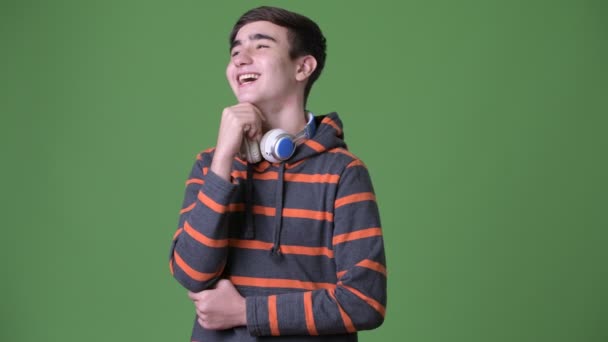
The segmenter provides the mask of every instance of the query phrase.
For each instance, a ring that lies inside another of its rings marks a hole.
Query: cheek
[[[279,64],[277,69],[279,70],[282,75],[284,80],[288,83],[293,83],[291,82],[295,81],[296,71],[294,64],[284,60]]]
[[[226,72],[225,73],[227,81],[232,85],[232,82],[234,78],[233,76],[234,74],[234,68],[232,67],[232,63],[229,63],[226,68]]]

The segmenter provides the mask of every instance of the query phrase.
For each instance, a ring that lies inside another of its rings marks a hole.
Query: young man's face
[[[296,74],[297,67],[296,60],[292,60],[289,55],[288,29],[266,21],[258,21],[244,25],[238,32],[232,45],[230,62],[227,67],[226,73],[228,81],[239,103],[248,102],[258,105],[270,104],[272,106],[280,105],[297,91],[303,91],[297,87]]]

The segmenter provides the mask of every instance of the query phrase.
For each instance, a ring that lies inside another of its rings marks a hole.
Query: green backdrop
[[[338,111],[345,122],[347,144],[369,166],[383,219],[389,277],[389,299],[386,321],[380,329],[360,334],[362,341],[608,341],[608,221],[607,217],[608,11],[607,1],[379,1],[265,1],[308,15],[320,24],[329,41],[327,68],[310,96],[309,109],[318,113]],[[186,179],[196,153],[215,144],[220,111],[235,102],[223,75],[228,58],[227,36],[236,17],[260,1],[119,1],[0,1],[0,55],[2,271],[0,286],[0,341],[188,341],[194,312],[185,292],[168,272],[168,248],[176,225]]]

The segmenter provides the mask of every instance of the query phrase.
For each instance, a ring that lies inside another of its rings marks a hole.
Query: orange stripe
[[[362,161],[357,159],[347,165],[347,168],[358,166],[362,166],[362,167],[366,168],[366,166]]]
[[[186,186],[192,184],[204,184],[204,180],[197,178],[191,178],[186,181]]]
[[[304,144],[306,145],[317,152],[321,152],[325,151],[326,148],[324,146],[317,142],[309,139]]]
[[[235,170],[231,172],[232,179],[233,178],[238,179],[236,178],[246,179],[247,177],[247,171],[237,171]]]
[[[337,131],[338,135],[340,135],[342,134],[342,130],[333,120],[328,117],[325,117],[322,121],[321,123],[323,124],[323,123],[327,124],[331,126]]]
[[[169,266],[171,275],[174,275],[173,260],[170,260],[169,262]]]
[[[187,212],[191,211],[195,206],[196,203],[193,203],[187,207],[180,210],[180,215]]]
[[[337,184],[339,180],[340,176],[332,174],[305,174],[293,173],[295,174],[286,173],[283,180],[291,182],[314,183],[330,183]],[[253,177],[258,180],[278,180],[278,172],[274,171],[268,171],[270,172],[259,173],[255,173]],[[246,178],[246,174],[241,176],[241,178]],[[233,173],[233,177],[235,177],[234,172]]]
[[[173,237],[173,241],[174,240],[182,233],[183,229],[181,227],[179,228],[178,228]]]
[[[312,300],[312,292],[304,292],[304,307],[306,324],[308,331],[310,335],[318,335],[318,334],[314,320]]]
[[[330,289],[328,292],[329,294],[334,300],[335,301],[343,321],[347,332],[352,333],[356,332],[356,328],[355,328],[353,323],[348,314],[343,310],[335,296],[335,289]]]
[[[247,165],[247,161],[240,158],[241,157],[235,156],[235,160],[241,164],[243,165]]]
[[[385,307],[377,301],[374,299],[365,295],[358,290],[352,287],[344,285],[342,285],[343,287],[353,293],[358,297],[365,301],[367,304],[371,306],[377,311],[384,317],[385,315]]]
[[[274,244],[256,240],[248,240],[230,239],[229,242],[229,246],[237,248],[249,249],[270,250]]]
[[[203,193],[203,192],[199,191],[198,195],[198,199],[209,208],[214,211],[221,214],[226,212],[227,207],[216,202],[212,199]]]
[[[255,173],[254,175],[254,179],[263,180],[277,180],[278,178],[278,172],[274,171],[268,171],[270,172],[260,173]]]
[[[324,247],[310,247],[302,246],[284,245],[280,245],[280,249],[283,254],[294,254],[314,256],[318,256],[323,255],[329,258],[333,258],[334,254],[332,250],[328,248]]]
[[[203,170],[202,168],[203,175],[207,175],[209,168],[207,167],[203,167]]]
[[[275,216],[276,210],[276,209],[271,207],[267,207],[255,205],[253,207],[253,213],[267,216]]]
[[[334,208],[338,208],[345,205],[358,202],[367,201],[374,201],[376,200],[375,195],[371,192],[364,192],[362,193],[358,193],[350,195],[340,198],[336,200],[335,201]]]
[[[255,166],[255,170],[259,172],[262,172],[269,168],[271,164],[267,161],[262,161]]]
[[[188,276],[194,280],[199,281],[206,281],[218,275],[222,271],[221,268],[218,272],[212,273],[205,273],[197,271],[192,268],[180,257],[178,253],[174,251],[173,253],[175,262]]]
[[[334,255],[332,250],[328,248],[324,247],[311,247],[305,246],[285,245],[281,245],[280,249],[283,254],[293,254],[315,256],[321,256],[321,255],[333,258]],[[229,246],[231,247],[249,249],[270,250],[274,244],[257,240],[249,240],[229,239]]]
[[[231,212],[244,211],[245,207],[245,203],[233,203],[226,206],[220,204],[216,202],[212,199],[203,193],[204,192],[199,191],[198,195],[198,199],[209,208],[214,211],[221,214],[227,212]]]
[[[303,209],[283,208],[283,217],[302,218],[320,220],[333,221],[333,214],[330,212],[316,211]],[[254,214],[258,214],[268,216],[276,216],[276,209],[271,207],[258,206],[254,206],[253,209]]]
[[[302,163],[306,160],[306,159],[306,158],[293,163],[286,163],[285,166],[288,170],[296,167]]]
[[[355,265],[357,266],[364,267],[378,272],[384,275],[385,276],[387,276],[387,274],[385,266],[372,260],[366,259]]]
[[[339,153],[344,154],[354,159],[358,159],[355,155],[351,153],[347,150],[343,148],[339,147],[337,148],[335,148],[329,151],[331,153]]]
[[[283,216],[286,217],[304,218],[311,219],[320,220],[333,221],[333,214],[329,212],[316,211],[303,209],[298,209],[285,208],[283,211]]]
[[[229,204],[227,207],[227,211],[229,212],[233,212],[244,211],[245,209],[245,204],[243,203],[232,203],[234,204]]]
[[[271,335],[276,336],[280,335],[278,324],[277,307],[277,297],[276,295],[272,295],[268,297],[268,308],[269,322],[271,333]]]
[[[341,234],[333,237],[332,244],[334,245],[354,240],[370,237],[377,236],[381,236],[382,232],[380,228],[368,228],[366,229],[360,230],[352,232]]]
[[[342,278],[343,275],[347,273],[347,270],[343,270],[345,271],[336,272],[338,273],[336,275],[338,279]]]
[[[288,173],[284,175],[286,181],[296,182],[311,183],[330,183],[337,184],[339,180],[340,176],[332,174],[290,174]]]
[[[213,147],[211,148],[209,148],[197,154],[196,157],[197,160],[201,160],[203,159],[203,155],[212,152],[215,148]]]
[[[262,278],[239,276],[230,276],[230,280],[236,285],[243,286],[274,288],[290,288],[310,290],[335,288],[336,284],[332,283],[311,282],[289,279],[267,278]]]
[[[212,239],[207,237],[201,233],[197,231],[186,221],[184,223],[184,229],[188,235],[189,235],[197,241],[202,244],[209,247],[216,248],[220,248],[228,246],[228,239]]]

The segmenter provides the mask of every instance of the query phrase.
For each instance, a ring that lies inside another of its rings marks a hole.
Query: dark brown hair
[[[290,48],[289,54],[292,59],[307,55],[311,55],[317,60],[317,66],[314,72],[310,76],[305,88],[304,96],[306,102],[312,86],[320,75],[325,65],[326,53],[326,40],[317,24],[310,19],[302,15],[277,7],[262,6],[257,8],[251,9],[241,16],[233,27],[229,40],[229,44],[232,44],[238,32],[244,25],[258,21],[268,21],[276,25],[284,27],[288,29],[288,37]]]

